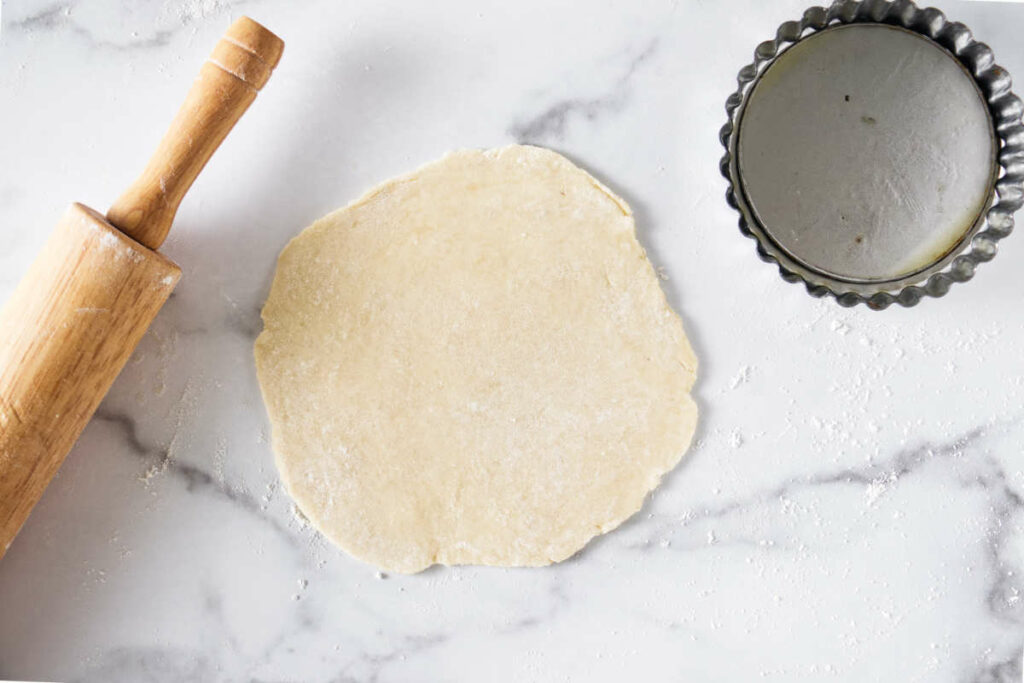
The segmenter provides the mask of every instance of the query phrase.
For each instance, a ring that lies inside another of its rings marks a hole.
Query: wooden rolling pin
[[[0,314],[0,559],[4,554],[46,487],[180,277],[180,268],[156,251],[168,233],[179,203],[214,151],[255,98],[281,57],[284,42],[259,24],[244,16],[231,26],[205,62],[184,103],[145,170],[104,216],[80,203],[72,204]]]

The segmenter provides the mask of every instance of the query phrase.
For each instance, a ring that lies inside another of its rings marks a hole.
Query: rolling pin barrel
[[[174,263],[128,238],[108,224],[101,215],[80,204],[71,205],[0,315],[0,553],[1,557],[167,297],[180,277],[180,270]]]
[[[2,557],[67,454],[177,282],[181,269],[154,250],[164,241],[179,204],[203,166],[267,81],[284,48],[281,39],[245,16],[234,23],[203,66],[182,107],[142,175],[112,206],[106,217],[80,204],[72,204],[0,314],[0,553]]]

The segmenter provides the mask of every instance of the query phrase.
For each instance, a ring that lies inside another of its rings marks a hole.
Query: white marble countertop
[[[758,260],[724,201],[717,135],[737,71],[781,21],[799,17],[805,2],[505,2],[359,0],[294,2],[18,0],[4,3],[0,42],[0,297],[7,297],[67,203],[78,200],[104,211],[147,160],[204,57],[233,17],[245,13],[264,23],[288,42],[281,67],[186,198],[164,252],[184,267],[184,278],[0,565],[0,678],[97,681],[569,681],[1020,681],[1024,630],[1024,313],[1024,237],[1011,236],[971,283],[913,309],[878,313],[813,299]],[[385,576],[333,548],[298,520],[276,474],[250,352],[278,251],[295,232],[379,181],[435,158],[450,148],[499,146],[519,139],[554,147],[590,170],[632,202],[644,242],[702,360],[697,396],[703,414],[695,448],[635,518],[561,565],[543,569],[435,568],[417,576]],[[992,46],[1001,64],[1024,80],[1024,6],[946,1],[941,7]]]

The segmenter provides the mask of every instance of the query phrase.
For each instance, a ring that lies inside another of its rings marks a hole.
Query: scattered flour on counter
[[[220,0],[184,0],[184,2],[179,2],[171,3],[171,6],[176,6],[178,17],[182,23],[188,23],[199,20],[203,20],[212,15],[226,10],[226,5]]]
[[[780,510],[782,514],[789,515],[795,515],[804,511],[797,508],[797,504],[791,499],[784,495],[780,495],[779,498]]]
[[[265,484],[265,492],[261,499],[261,510],[266,511],[274,497],[277,489],[277,481],[271,481]]]
[[[169,442],[161,455],[160,460],[152,465],[139,477],[139,481],[149,487],[153,479],[164,473],[180,448],[182,438],[187,439],[189,437],[181,437],[188,432],[188,424],[194,419],[198,412],[198,399],[196,391],[196,383],[190,378],[186,383],[181,396],[173,409],[174,417],[173,433]]]
[[[310,528],[310,522],[309,520],[295,503],[292,503],[291,508],[291,512],[293,517],[300,529],[305,530]]]
[[[891,472],[886,476],[881,476],[874,479],[868,484],[865,490],[866,501],[867,507],[874,507],[880,498],[895,485],[898,483],[898,476],[895,472]]]
[[[846,335],[851,331],[851,327],[844,321],[838,319],[832,320],[831,329],[835,333],[842,335]]]
[[[153,391],[154,396],[162,396],[165,392],[170,358],[175,350],[178,337],[178,331],[172,328],[168,333],[163,334],[152,328],[149,333],[156,341],[156,357],[158,362],[156,368]]]
[[[747,383],[750,379],[752,370],[751,366],[743,366],[730,383],[730,389],[736,389],[741,385]]]
[[[137,479],[148,487],[153,479],[166,471],[170,461],[169,455],[165,453],[158,462],[150,466],[150,467]]]
[[[226,457],[228,452],[227,441],[226,437],[220,436],[217,440],[216,446],[213,457],[213,466],[214,476],[217,482],[223,486],[225,483],[225,469],[224,469]]]
[[[82,583],[82,588],[90,588],[94,586],[106,583],[106,571],[92,567],[88,567],[85,572],[85,579]]]

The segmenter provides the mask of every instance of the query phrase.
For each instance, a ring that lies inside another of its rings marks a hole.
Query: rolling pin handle
[[[256,94],[268,80],[283,51],[283,42],[274,34],[248,17],[241,17],[228,29],[202,67],[182,106],[143,173],[110,208],[106,217],[110,223],[138,242],[152,249],[158,248],[166,238],[181,200],[214,152],[255,98]]]

